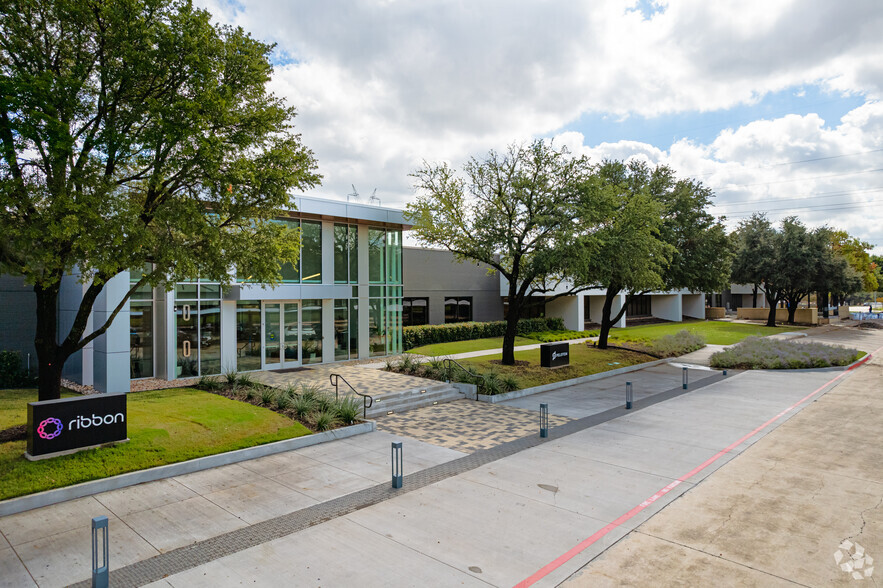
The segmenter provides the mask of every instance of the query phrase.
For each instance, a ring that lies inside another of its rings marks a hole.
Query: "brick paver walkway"
[[[484,449],[488,449],[539,432],[539,412],[517,408],[467,400],[461,400],[443,404],[421,408],[402,413],[377,418],[378,429],[391,433],[416,439],[429,443],[469,453]],[[562,425],[572,420],[565,417],[549,415],[549,427]]]

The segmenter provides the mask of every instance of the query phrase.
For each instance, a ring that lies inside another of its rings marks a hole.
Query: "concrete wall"
[[[552,317],[562,318],[566,329],[578,331],[583,330],[584,324],[584,316],[583,296],[569,296],[556,299],[545,304],[545,316]]]
[[[659,294],[650,296],[651,315],[660,319],[677,322],[682,321],[682,313],[681,294]]]
[[[17,351],[21,354],[23,365],[26,365],[28,355],[30,353],[32,373],[36,373],[36,354],[33,342],[35,337],[36,323],[36,298],[32,288],[26,285],[22,277],[3,274],[0,278],[0,350],[8,350]]]
[[[701,293],[696,294],[682,294],[682,313],[683,317],[695,318],[702,319],[706,317],[705,310],[705,295]]]
[[[818,308],[798,308],[795,313],[795,323],[815,325],[819,323]],[[756,308],[739,308],[737,311],[737,318],[748,320],[764,320],[768,318],[769,314],[769,309]],[[776,322],[785,322],[788,318],[788,309],[778,308],[776,311]]]
[[[403,247],[403,267],[404,297],[427,297],[429,301],[429,324],[444,324],[444,300],[446,296],[471,296],[473,300],[473,320],[482,322],[503,320],[503,305],[500,293],[500,278],[496,273],[488,274],[488,266],[468,262],[458,263],[450,252],[446,251],[408,247]]]

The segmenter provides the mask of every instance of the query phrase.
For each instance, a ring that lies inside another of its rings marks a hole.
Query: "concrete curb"
[[[5,516],[82,497],[144,483],[186,474],[276,454],[374,431],[376,427],[374,420],[333,430],[256,446],[128,473],[6,500],[0,502],[0,516]]]
[[[477,398],[480,402],[496,403],[544,392],[581,384],[609,377],[632,372],[669,362],[678,358],[666,358],[619,368],[585,376],[548,384],[491,396],[479,394]]]

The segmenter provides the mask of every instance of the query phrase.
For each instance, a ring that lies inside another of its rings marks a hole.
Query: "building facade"
[[[172,288],[143,288],[135,292],[105,334],[67,360],[63,376],[103,392],[129,392],[132,379],[155,378],[170,380],[236,371],[272,370],[391,355],[402,352],[402,231],[408,229],[401,210],[304,197],[295,198],[296,210],[278,220],[303,231],[300,264],[282,266],[282,283],[274,287],[249,281],[247,276],[236,276],[232,287],[224,288],[217,282],[201,281],[174,284]],[[109,281],[94,306],[87,333],[107,317],[139,277],[137,271],[124,272]],[[59,300],[59,333],[69,329],[85,287],[74,274],[63,279]],[[17,324],[19,314],[27,320],[33,313],[7,312],[4,304],[0,325],[13,328],[16,340],[28,342],[20,350],[24,357],[33,351],[33,325]],[[16,297],[18,308],[33,306],[33,294],[18,279],[6,276],[0,284],[5,299]]]

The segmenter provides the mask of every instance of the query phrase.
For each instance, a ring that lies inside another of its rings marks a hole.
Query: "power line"
[[[800,200],[805,200],[843,196],[851,194],[874,192],[883,190],[883,187],[870,188],[855,190],[820,193],[813,195],[779,198],[766,198],[750,200],[744,200],[711,205],[715,208],[724,208],[746,204],[754,204],[772,202]]]
[[[845,210],[860,209],[872,205],[883,203],[883,200],[879,199],[851,204],[827,204],[815,206],[793,208],[789,207],[785,208],[767,209],[762,208],[748,211],[737,211],[730,213],[723,213],[728,217],[746,217],[758,212],[762,213],[773,212],[820,212],[830,210]]]
[[[794,178],[782,180],[744,184],[728,184],[724,189],[728,189],[738,187],[747,187],[768,185],[777,184],[800,181],[806,181],[854,175],[858,175],[883,171],[883,168],[875,168],[877,169],[864,170],[856,172],[849,172],[804,178]]]
[[[770,169],[774,167],[822,161],[863,155],[880,152],[883,152],[883,148],[861,152],[814,158],[776,163],[772,164],[760,165],[747,169]],[[693,174],[694,177],[711,175],[717,172],[713,171],[701,174]]]

